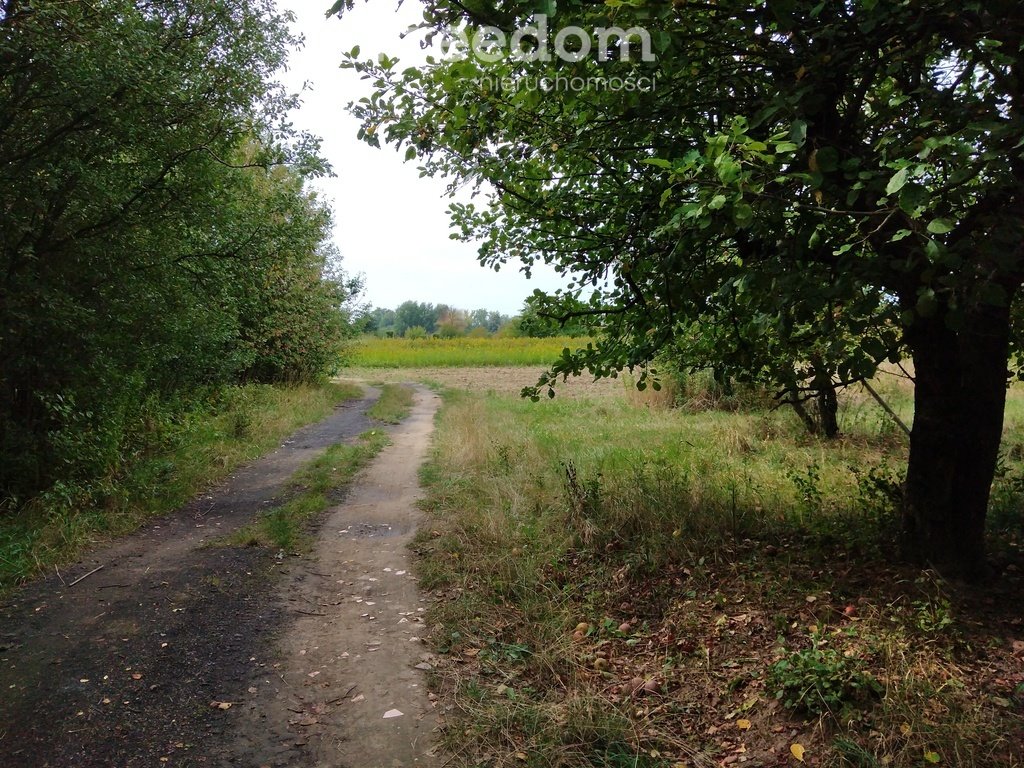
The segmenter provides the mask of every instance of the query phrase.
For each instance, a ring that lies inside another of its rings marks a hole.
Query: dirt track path
[[[424,648],[412,641],[419,598],[408,572],[404,544],[413,527],[417,469],[429,440],[435,396],[420,390],[414,415],[393,432],[394,445],[382,453],[345,502],[330,512],[312,558],[281,557],[261,549],[203,546],[243,525],[278,496],[293,471],[333,443],[351,440],[372,425],[365,414],[373,396],[340,405],[332,417],[295,433],[280,449],[235,473],[225,484],[128,538],[94,552],[68,572],[28,585],[0,607],[0,761],[2,768],[77,766],[380,766],[430,764],[425,756],[430,707],[414,664]],[[72,587],[64,585],[102,564],[103,569]],[[403,716],[382,717],[390,709],[401,710]]]
[[[427,453],[438,397],[419,388],[412,414],[391,434],[392,442],[357,481],[343,503],[330,510],[312,557],[291,573],[284,592],[288,610],[296,614],[279,643],[279,664],[247,704],[237,747],[241,754],[261,757],[257,764],[341,768],[392,768],[435,765],[429,742],[437,722],[425,688],[423,671],[430,663],[421,639],[426,630],[421,616],[426,607],[413,578],[408,548],[419,514],[414,504],[419,497],[418,470]]]

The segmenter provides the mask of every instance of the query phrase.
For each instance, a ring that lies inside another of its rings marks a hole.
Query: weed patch
[[[882,692],[882,687],[872,675],[865,671],[866,663],[855,655],[847,655],[838,649],[826,646],[821,636],[813,636],[811,647],[791,652],[770,667],[767,679],[769,690],[774,690],[778,699],[789,709],[814,715],[832,714],[842,721],[849,721],[852,716],[851,710],[868,703]]]
[[[398,424],[407,416],[413,406],[415,390],[410,386],[399,384],[382,384],[381,393],[378,399],[368,411],[368,415],[372,418],[387,424]]]
[[[269,547],[288,552],[305,547],[307,540],[307,530],[310,522],[332,504],[340,500],[340,495],[356,475],[389,441],[387,435],[379,430],[372,430],[362,434],[354,444],[334,444],[321,455],[296,472],[289,482],[289,487],[294,495],[282,504],[264,513],[253,523],[239,530],[224,542],[231,545]]]

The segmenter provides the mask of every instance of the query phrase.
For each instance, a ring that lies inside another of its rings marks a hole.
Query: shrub
[[[815,637],[810,648],[794,651],[770,667],[768,675],[768,685],[787,708],[815,715],[828,713],[838,715],[865,703],[872,698],[881,694],[883,690],[879,682],[864,670],[864,663],[858,658],[845,655],[837,649],[824,647],[819,637]]]

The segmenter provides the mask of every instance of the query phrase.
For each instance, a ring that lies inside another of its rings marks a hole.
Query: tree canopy
[[[557,361],[541,385],[586,368],[600,375],[647,362],[670,346],[692,365],[714,364],[798,394],[865,379],[884,361],[913,360],[916,408],[903,507],[907,553],[954,573],[971,576],[984,572],[984,520],[1000,442],[1008,365],[1020,343],[1010,310],[1024,276],[1024,53],[1024,17],[1017,2],[763,0],[759,2],[645,2],[469,3],[428,0],[423,22],[437,35],[469,38],[487,26],[492,33],[476,52],[431,59],[422,67],[403,68],[395,59],[347,60],[372,82],[374,92],[354,105],[365,141],[398,143],[430,173],[476,188],[478,200],[451,204],[453,222],[460,237],[479,241],[482,264],[548,262],[575,281],[549,304],[601,331],[601,342]],[[619,27],[624,33],[606,50],[570,56],[532,56],[551,41],[519,35],[517,51],[493,43],[533,23],[541,8],[551,29]],[[653,56],[638,56],[645,37]]]
[[[101,0],[89,3],[4,1],[0,3],[0,359],[0,497],[18,503],[58,481],[110,475],[131,452],[131,441],[150,410],[168,407],[230,382],[303,380],[317,377],[336,363],[346,324],[344,306],[359,284],[345,277],[327,243],[331,224],[328,210],[303,188],[304,179],[327,171],[313,138],[293,131],[285,116],[296,101],[272,81],[295,40],[270,0]]]

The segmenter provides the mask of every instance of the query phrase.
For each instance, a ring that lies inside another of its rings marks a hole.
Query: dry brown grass
[[[426,471],[428,527],[417,543],[421,584],[439,597],[429,616],[438,653],[434,682],[450,725],[444,737],[454,765],[478,766],[671,768],[733,764],[795,766],[791,745],[806,747],[805,764],[825,768],[923,768],[934,763],[967,768],[1021,768],[1024,749],[1024,653],[1019,638],[1019,574],[979,592],[953,589],[912,569],[892,566],[884,537],[888,522],[862,496],[853,471],[903,458],[904,442],[890,443],[865,400],[858,434],[831,444],[806,437],[788,413],[688,412],[642,407],[620,393],[617,399],[568,399],[529,405],[508,398],[450,391],[437,428],[434,459]],[[778,688],[820,683],[825,692],[863,668],[879,685],[866,697],[844,692],[823,714],[775,699]],[[777,661],[809,658],[813,666],[772,681]]]

